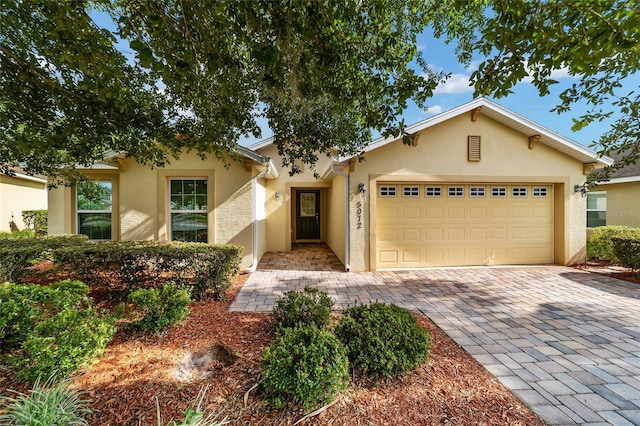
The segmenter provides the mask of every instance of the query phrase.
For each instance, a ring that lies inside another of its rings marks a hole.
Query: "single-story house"
[[[589,230],[599,226],[610,225],[622,225],[634,227],[640,227],[640,163],[629,165],[615,171],[611,176],[610,180],[590,189],[587,195],[587,226]],[[613,161],[619,161],[624,154],[612,154]]]
[[[12,168],[13,173],[12,176],[0,173],[0,231],[4,232],[8,232],[12,230],[11,222],[20,230],[26,228],[22,218],[22,212],[29,210],[46,210],[48,197],[47,184],[47,178],[41,175],[30,175],[20,168]]]
[[[151,170],[129,158],[112,157],[112,162],[83,171],[101,187],[102,200],[89,200],[85,194],[97,192],[81,188],[58,188],[49,193],[49,233],[85,233],[97,239],[132,240],[182,240],[239,244],[245,247],[243,266],[251,271],[266,251],[287,251],[298,242],[325,242],[344,264],[346,270],[356,271],[470,265],[533,264],[571,264],[585,259],[586,199],[573,188],[583,184],[590,169],[612,163],[609,158],[599,159],[596,153],[482,97],[408,127],[408,131],[416,135],[410,147],[397,138],[381,138],[370,143],[361,157],[322,156],[314,170],[304,167],[302,173],[292,176],[280,169],[281,159],[271,139],[237,150],[243,161],[232,161],[229,169],[216,159],[201,160],[197,155],[187,154],[163,168]]]

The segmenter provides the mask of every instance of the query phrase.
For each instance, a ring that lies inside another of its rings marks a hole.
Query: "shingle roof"
[[[617,178],[622,178],[640,176],[640,162],[625,166],[620,169],[615,171],[611,176],[612,179]],[[610,157],[614,159],[614,164],[620,160],[625,157],[628,151],[621,153],[611,153]]]

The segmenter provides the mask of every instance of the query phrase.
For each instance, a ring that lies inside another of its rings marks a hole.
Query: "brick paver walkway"
[[[282,253],[268,253],[257,271],[251,275],[230,310],[269,311],[283,292],[311,285],[327,292],[336,302],[336,308],[341,309],[355,302],[366,303],[377,300],[394,303],[426,315],[550,425],[589,424],[640,425],[640,286],[599,275],[559,266],[460,268],[368,273],[344,273],[335,265],[324,270],[294,269],[295,262],[278,260]]]

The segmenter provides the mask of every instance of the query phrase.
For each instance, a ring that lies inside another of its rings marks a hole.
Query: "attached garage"
[[[377,269],[394,269],[445,266],[519,264],[545,264],[554,262],[554,188],[552,184],[412,182],[378,182],[376,196],[375,244]]]

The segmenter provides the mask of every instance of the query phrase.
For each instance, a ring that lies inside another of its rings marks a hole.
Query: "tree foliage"
[[[556,70],[564,70],[575,79],[574,83],[560,93],[555,112],[566,113],[579,103],[586,103],[587,111],[583,114],[573,118],[573,129],[578,130],[590,124],[603,125],[615,117],[609,130],[593,146],[604,156],[613,152],[625,154],[617,167],[637,162],[640,158],[640,93],[623,91],[623,82],[637,76],[640,66],[640,3],[626,0],[518,1],[487,1],[461,2],[449,0],[437,3],[433,23],[437,35],[458,42],[458,57],[467,64],[475,53],[483,56],[484,60],[471,77],[477,95],[507,96],[519,81],[529,77],[541,96],[549,94],[552,86],[557,83],[552,74]],[[613,169],[609,168],[590,177],[593,182],[607,178]]]
[[[221,156],[243,136],[259,133],[257,118],[266,117],[285,165],[296,171],[301,162],[314,164],[317,154],[334,148],[356,154],[370,138],[371,129],[396,134],[404,129],[398,118],[410,99],[422,104],[443,76],[432,73],[418,57],[416,36],[428,22],[428,10],[421,0],[373,0],[367,1],[295,0],[202,2],[166,0],[83,0],[57,1],[6,0],[0,13],[0,128],[3,140],[0,157],[4,170],[21,162],[29,172],[60,174],[59,168],[76,164],[90,164],[112,151],[125,151],[140,162],[160,166],[184,149]],[[98,26],[91,17],[98,11],[109,14],[117,27],[113,32]],[[128,41],[130,49],[117,48],[118,37]],[[407,65],[417,59],[426,69],[416,70]]]

